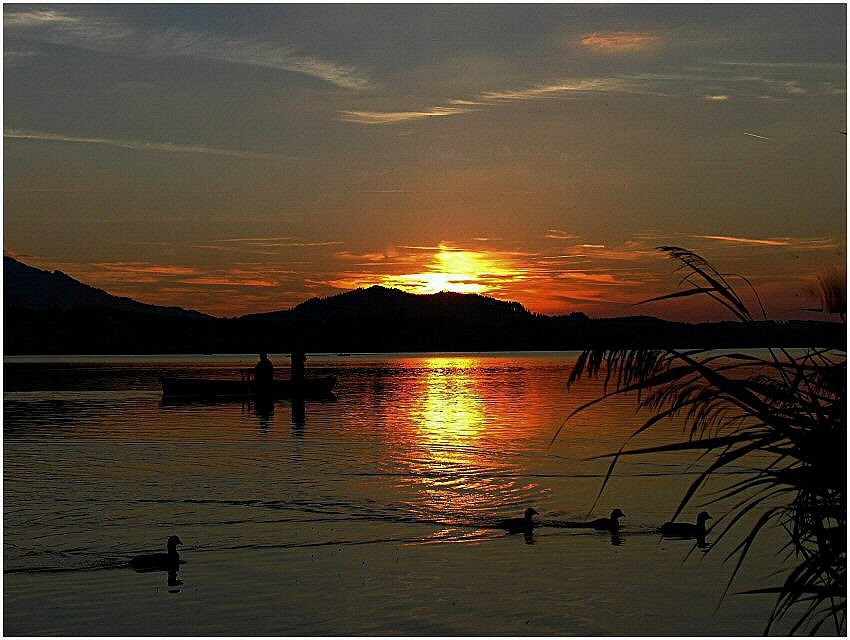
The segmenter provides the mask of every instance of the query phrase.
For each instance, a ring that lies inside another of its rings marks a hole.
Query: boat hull
[[[165,377],[161,378],[164,399],[245,399],[259,398],[276,399],[325,399],[330,397],[337,380],[334,375],[324,377],[306,378],[298,383],[291,380],[275,380],[272,384],[271,388],[258,393],[258,390],[253,382],[238,380],[222,380],[198,378],[175,378]]]

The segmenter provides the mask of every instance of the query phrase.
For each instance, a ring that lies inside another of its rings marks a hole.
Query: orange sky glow
[[[482,294],[505,300],[519,301],[532,311],[554,314],[583,310],[593,315],[628,315],[648,313],[694,320],[713,313],[711,306],[700,301],[636,307],[640,301],[675,290],[678,282],[673,265],[656,247],[659,241],[649,236],[612,246],[587,242],[550,228],[540,235],[552,244],[550,252],[491,247],[498,242],[490,238],[480,238],[464,247],[444,241],[435,245],[403,245],[380,252],[359,253],[336,250],[336,244],[316,243],[303,251],[330,250],[332,269],[316,273],[294,294],[287,290],[304,275],[301,271],[278,267],[267,258],[239,261],[238,268],[210,268],[142,262],[59,263],[32,256],[16,256],[37,266],[60,269],[81,280],[115,293],[157,304],[177,304],[219,315],[229,316],[291,307],[309,297],[378,285],[424,295],[444,291]],[[839,256],[843,249],[837,242],[826,238],[787,238],[776,240],[704,235],[702,241],[691,237],[688,243],[731,271],[745,271],[752,260],[770,266],[769,274],[750,274],[749,278],[766,298],[773,301],[773,315],[798,315],[799,310],[816,302],[818,262],[825,252]],[[223,240],[223,245],[244,247],[251,256],[257,247],[270,247],[280,242],[267,237]]]

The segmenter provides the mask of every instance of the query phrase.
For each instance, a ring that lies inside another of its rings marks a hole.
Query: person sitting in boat
[[[269,359],[267,353],[261,353],[259,362],[255,365],[254,372],[254,379],[257,391],[259,393],[267,392],[271,390],[274,376],[274,368],[273,364]]]
[[[291,378],[293,382],[302,382],[304,379],[306,356],[306,354],[302,346],[294,346],[291,355]]]

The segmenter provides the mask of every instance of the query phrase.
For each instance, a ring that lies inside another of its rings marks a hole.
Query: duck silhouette
[[[690,539],[693,538],[700,540],[704,540],[706,531],[705,528],[705,522],[712,518],[707,512],[703,511],[698,514],[696,524],[688,523],[666,522],[660,528],[661,534],[666,537],[673,537]]]
[[[615,532],[620,530],[619,518],[626,516],[619,508],[612,510],[610,518],[599,518],[591,521],[581,522],[566,522],[565,526],[572,528],[591,528],[599,530],[605,530]]]
[[[511,518],[503,520],[498,523],[498,527],[505,529],[512,533],[526,532],[527,533],[531,532],[536,523],[533,520],[533,516],[539,514],[534,508],[527,508],[524,513],[524,517],[520,518]]]
[[[129,566],[137,571],[155,571],[162,570],[176,573],[180,563],[180,558],[176,548],[178,544],[183,544],[178,536],[174,535],[168,538],[167,543],[167,553],[159,553],[136,556],[129,561]]]

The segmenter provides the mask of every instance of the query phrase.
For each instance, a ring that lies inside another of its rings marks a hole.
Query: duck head
[[[176,551],[176,547],[178,544],[181,545],[183,544],[179,537],[175,535],[168,537],[167,546],[168,552]]]
[[[537,511],[533,508],[529,508],[525,510],[524,515],[525,519],[530,521],[534,515],[539,515]]]
[[[612,511],[610,518],[611,520],[615,521],[622,517],[625,517],[625,514],[618,508]]]
[[[697,519],[698,523],[705,523],[706,520],[712,519],[712,517],[705,511],[703,511],[698,514]]]

